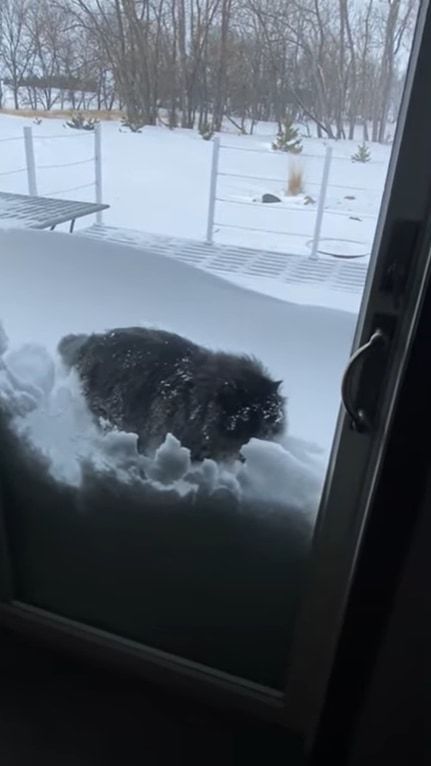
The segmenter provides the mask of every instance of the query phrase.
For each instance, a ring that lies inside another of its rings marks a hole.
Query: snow
[[[114,121],[107,121],[102,127],[103,199],[111,206],[103,218],[110,225],[167,235],[205,240],[207,224],[212,143],[203,140],[196,132],[179,129],[171,131],[163,127],[147,127],[137,135],[123,129]],[[276,129],[275,124],[259,124],[253,137],[222,133],[217,198],[215,236],[216,241],[272,250],[309,255],[316,214],[316,204],[305,204],[305,196],[295,198],[285,196],[291,157],[270,148]],[[28,124],[33,130],[39,194],[94,201],[93,133],[65,128],[61,119],[46,119],[38,126],[30,119],[0,115],[0,188],[4,191],[27,193],[22,128]],[[390,146],[371,145],[371,162],[364,164],[351,162],[351,155],[356,151],[358,141],[331,142],[333,153],[322,233],[323,238],[347,240],[341,254],[349,254],[354,247],[369,255],[373,238],[390,155]],[[327,140],[303,137],[303,154],[294,158],[304,173],[305,194],[317,201],[320,188]],[[282,203],[273,205],[259,203],[265,191],[281,195]],[[89,221],[80,221],[78,227],[86,227]]]
[[[360,266],[358,271],[354,265],[353,281],[350,274],[345,272],[351,268],[350,264],[334,259],[323,265],[330,266],[330,272],[319,273],[319,262],[304,259],[293,256],[286,259],[285,255],[264,252],[241,248],[232,249],[228,245],[196,243],[189,239],[173,238],[103,225],[95,225],[83,230],[80,235],[110,242],[130,245],[145,251],[151,250],[163,257],[171,257],[219,275],[233,283],[267,295],[303,305],[320,306],[326,308],[338,309],[358,314],[362,297],[361,279],[364,284],[366,277],[366,266]]]
[[[1,318],[9,343],[0,331],[1,358],[0,387],[2,402],[14,415],[14,426],[46,458],[53,478],[79,487],[83,469],[117,477],[121,482],[149,483],[160,491],[173,490],[182,496],[225,491],[247,503],[249,498],[266,500],[273,507],[289,506],[312,518],[317,508],[340,403],[340,379],[350,350],[355,322],[352,313],[296,305],[253,292],[180,262],[124,246],[64,234],[20,230],[0,232],[0,296]],[[275,379],[283,379],[283,392],[287,397],[288,433],[280,445],[253,440],[242,449],[245,462],[226,467],[209,461],[191,466],[189,453],[170,434],[152,459],[137,454],[136,435],[101,431],[90,417],[76,380],[62,369],[55,351],[59,339],[66,333],[100,331],[114,326],[140,325],[161,327],[181,334],[210,348],[253,354],[263,362]]]
[[[193,131],[148,127],[137,135],[110,121],[103,124],[103,197],[110,205],[103,222],[126,231],[142,233],[143,241],[131,246],[56,233],[13,231],[18,221],[6,220],[0,224],[0,317],[11,343],[8,351],[0,334],[0,386],[4,402],[16,413],[15,425],[48,460],[52,477],[78,487],[84,469],[113,472],[123,481],[149,481],[160,490],[173,487],[183,496],[201,491],[228,491],[239,497],[271,498],[280,506],[288,501],[308,512],[316,509],[333,438],[340,402],[340,379],[349,354],[361,294],[330,290],[312,282],[294,283],[232,271],[225,279],[151,252],[151,234],[202,241],[206,238],[212,146]],[[229,468],[206,461],[199,466],[191,466],[189,453],[170,434],[153,459],[138,455],[135,435],[100,431],[89,416],[77,382],[60,368],[55,349],[61,335],[138,324],[169,329],[210,348],[257,355],[276,379],[283,379],[283,393],[287,396],[289,432],[280,445],[253,441],[242,450],[246,462]],[[303,137],[304,152],[293,160],[304,173],[304,194],[294,198],[285,195],[291,158],[270,148],[277,126],[262,123],[251,137],[222,133],[214,233],[216,242],[305,256],[309,256],[327,141]],[[94,134],[67,129],[59,119],[45,119],[38,126],[31,119],[0,115],[0,189],[23,194],[27,191],[22,126],[30,124],[33,130],[39,195],[94,201]],[[355,263],[367,263],[371,248],[391,147],[371,145],[371,162],[364,164],[350,162],[358,141],[337,141],[334,146],[321,238],[321,259],[346,258]],[[264,192],[276,193],[283,201],[273,205],[260,203]],[[76,222],[81,235],[93,221],[89,218]]]
[[[18,600],[92,626],[280,690],[285,687],[286,659],[308,559],[309,547],[340,407],[340,381],[350,352],[360,295],[324,290],[316,284],[297,284],[231,273],[228,280],[159,253],[149,240],[149,233],[203,241],[206,229],[211,146],[191,132],[151,128],[135,136],[107,123],[103,126],[104,198],[111,206],[104,219],[112,226],[140,232],[145,241],[115,242],[82,236],[0,227],[0,413],[3,476],[9,501],[6,510]],[[282,392],[287,398],[288,432],[276,443],[253,439],[242,448],[242,461],[227,465],[210,460],[193,463],[188,450],[170,433],[154,455],[138,454],[136,434],[104,430],[91,418],[76,375],[63,369],[55,348],[63,335],[134,325],[152,326],[175,332],[208,348],[256,355],[274,379],[283,379]],[[93,181],[93,134],[63,129],[59,120],[44,120],[42,124],[0,115],[0,189],[26,193],[25,165],[22,125],[31,124],[34,130],[39,193],[93,201],[94,187],[75,189]],[[285,197],[277,208],[252,201],[265,192],[283,193],[284,183],[220,176],[217,194],[236,203],[218,203],[216,221],[250,227],[246,230],[216,226],[215,241],[307,255],[315,218],[314,206]],[[389,153],[388,147],[372,147],[373,162],[360,168],[349,161],[353,145],[337,143],[322,237],[350,240],[340,254],[353,253],[357,241],[369,251]],[[261,126],[254,137],[221,136],[232,148],[221,151],[221,172],[286,178],[288,157],[271,152],[272,127]],[[315,197],[326,146],[316,139],[304,142],[306,192]],[[93,221],[89,219],[76,222],[81,235]],[[251,231],[260,226],[280,233]]]

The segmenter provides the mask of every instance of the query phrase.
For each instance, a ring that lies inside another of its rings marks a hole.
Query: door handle
[[[386,348],[388,344],[388,336],[380,329],[376,329],[367,342],[357,349],[355,353],[351,356],[344,373],[341,386],[341,394],[343,405],[351,420],[351,428],[360,433],[368,432],[372,430],[373,426],[372,420],[364,407],[358,406],[355,402],[355,398],[353,390],[357,377],[358,371],[374,349],[380,348]]]

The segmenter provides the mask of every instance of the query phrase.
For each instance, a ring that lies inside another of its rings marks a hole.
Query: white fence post
[[[34,151],[32,128],[30,127],[23,127],[26,158],[26,163],[28,186],[28,193],[32,196],[37,196],[37,188],[36,171]]]
[[[324,208],[327,191],[330,168],[332,157],[332,147],[327,147],[326,152],[323,171],[321,188],[320,191],[317,211],[310,259],[317,260],[318,258],[318,250],[322,225],[323,219]]]
[[[213,148],[211,168],[210,184],[209,199],[206,242],[211,245],[213,241],[213,231],[216,200],[217,179],[220,144],[220,137],[214,137],[213,142]]]
[[[96,203],[102,203],[102,151],[101,128],[101,124],[97,123],[95,126],[94,136],[95,140],[94,144],[95,150],[94,161],[95,159],[95,197]],[[96,214],[96,220],[97,224],[101,224],[103,220],[102,211],[98,211]]]

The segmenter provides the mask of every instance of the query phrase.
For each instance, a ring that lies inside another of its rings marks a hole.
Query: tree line
[[[0,76],[12,93],[15,108],[51,109],[58,104],[85,109],[90,103],[99,110],[122,109],[131,127],[164,122],[172,128],[179,127],[220,130],[224,120],[230,120],[242,132],[252,132],[258,121],[276,121],[281,129],[287,114],[308,129],[314,124],[318,135],[333,138],[353,138],[356,125],[362,125],[364,140],[384,142],[397,115],[419,0],[219,0],[0,0]]]

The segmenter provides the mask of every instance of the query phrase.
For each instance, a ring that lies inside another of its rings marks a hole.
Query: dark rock
[[[265,203],[278,203],[282,202],[280,198],[272,194],[268,193],[262,195],[262,202]]]

